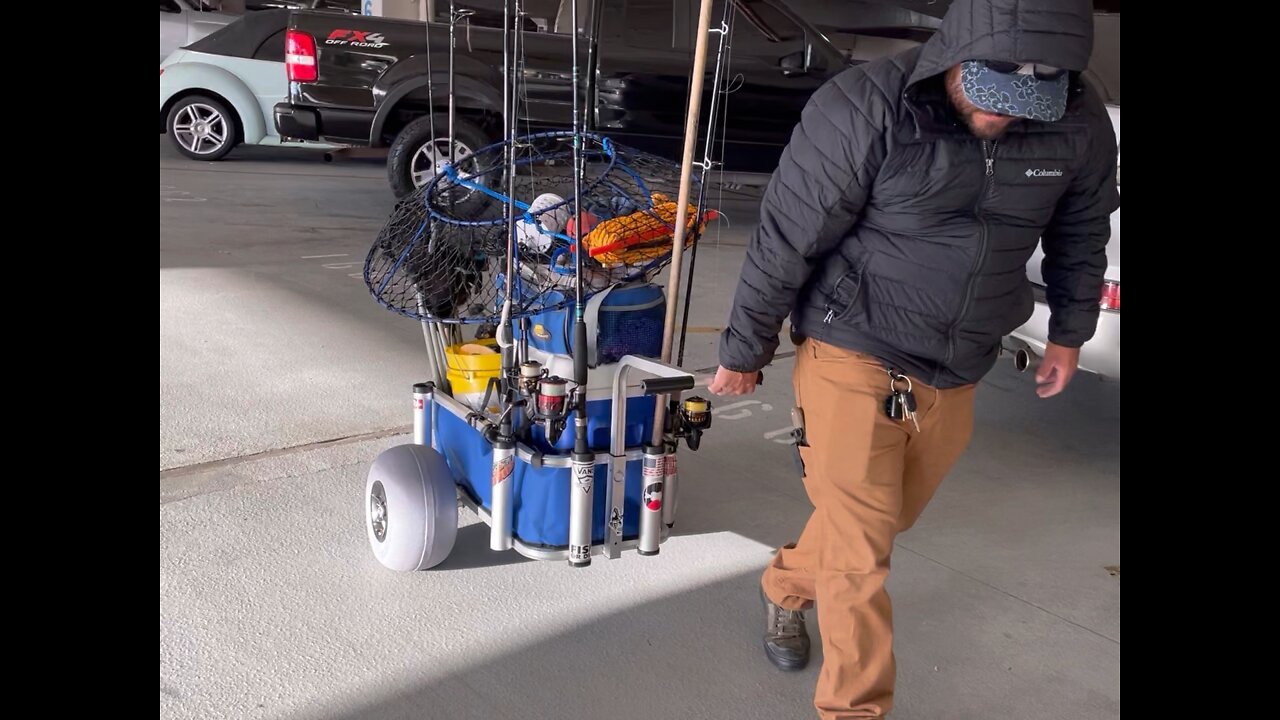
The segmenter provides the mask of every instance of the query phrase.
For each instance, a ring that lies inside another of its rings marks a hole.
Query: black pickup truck
[[[447,156],[448,23],[296,12],[291,15],[288,45],[289,100],[275,106],[275,123],[280,136],[390,148],[387,167],[392,188],[401,198],[436,173],[438,160]],[[832,12],[819,0],[728,0],[736,4],[726,112],[721,114],[726,172],[771,173],[808,97],[828,78],[859,59],[828,22],[810,23],[805,17],[823,18]],[[683,0],[599,0],[601,15],[594,49],[579,41],[581,75],[592,128],[623,143],[674,159],[681,155],[698,4]],[[530,131],[571,127],[571,5],[569,0],[527,0],[523,36],[523,70],[519,128]],[[456,151],[474,150],[501,138],[503,29],[459,23],[455,59]],[[858,32],[880,40],[910,42],[911,25],[936,28],[936,18],[902,10],[911,0],[902,1],[883,23],[865,22]],[[590,0],[579,0],[579,26],[591,28]],[[726,0],[716,0],[712,26],[718,26]],[[939,15],[947,3],[915,2]],[[871,0],[859,4],[872,11],[892,9]],[[435,139],[429,111],[433,95]],[[428,32],[430,36],[430,84],[428,72]],[[708,85],[715,61],[708,60]],[[850,27],[847,12],[839,23]]]

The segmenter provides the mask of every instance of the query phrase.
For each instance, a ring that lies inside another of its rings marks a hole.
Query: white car
[[[218,30],[236,19],[235,15],[218,12],[215,4],[206,0],[160,0],[160,59],[161,63],[177,49],[194,42]]]
[[[287,143],[317,147],[333,147],[324,143],[288,141],[278,136],[272,116],[273,106],[288,96],[288,82],[284,59],[289,10],[271,10],[247,14],[193,44],[176,51],[162,62],[160,68],[160,109],[161,133],[167,133],[182,154],[196,160],[219,160],[239,144],[280,145]]]
[[[1111,237],[1106,249],[1108,267],[1099,300],[1101,311],[1095,335],[1081,348],[1079,368],[1105,378],[1119,381],[1120,372],[1120,209],[1111,215]],[[1089,72],[1093,86],[1103,93],[1118,143],[1120,139],[1119,49],[1120,15],[1116,13],[1095,14],[1095,47]],[[1041,273],[1042,251],[1038,248],[1026,267],[1036,295],[1036,303],[1032,317],[1005,340],[1005,348],[1011,352],[1019,370],[1033,369],[1046,348],[1050,310],[1045,303],[1044,285]],[[1119,183],[1119,162],[1116,176]]]

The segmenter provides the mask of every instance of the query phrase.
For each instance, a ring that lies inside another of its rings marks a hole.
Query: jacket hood
[[[941,27],[925,44],[909,82],[909,86],[942,73],[953,66],[967,60],[987,60],[1020,63],[1040,63],[1079,73],[1087,68],[1093,45],[1093,14],[1090,0],[954,0],[943,19]]]

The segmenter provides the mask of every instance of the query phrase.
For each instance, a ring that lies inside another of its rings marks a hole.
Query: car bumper
[[[1100,313],[1096,331],[1093,337],[1081,347],[1079,364],[1081,369],[1114,380],[1120,380],[1120,312],[1104,311]],[[1025,344],[1034,354],[1042,356],[1047,342],[1050,312],[1046,303],[1037,301],[1031,318],[1022,326],[1010,335]]]
[[[275,105],[273,109],[274,122],[278,135],[283,138],[290,138],[302,140],[320,140],[319,131],[318,115],[314,110],[296,107],[287,102],[283,102]]]

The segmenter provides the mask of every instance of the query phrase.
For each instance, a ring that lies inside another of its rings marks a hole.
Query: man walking
[[[891,604],[885,588],[895,536],[912,526],[971,438],[975,384],[994,366],[1002,338],[1029,318],[1034,304],[1024,265],[1042,240],[1051,340],[1037,375],[1040,397],[1061,393],[1077,369],[1079,349],[1096,331],[1111,215],[1119,206],[1116,139],[1101,100],[1082,79],[1094,42],[1091,5],[1083,0],[954,0],[936,35],[918,49],[843,71],[813,95],[767,189],[720,349],[720,368],[710,389],[717,395],[752,393],[758,371],[772,360],[785,317],[797,346],[794,388],[803,420],[797,443],[814,512],[797,541],[780,549],[761,580],[767,612],[766,653],[780,669],[804,668],[811,650],[802,612],[817,604],[825,656],[814,703],[823,720],[884,717],[893,706],[895,674]]]

